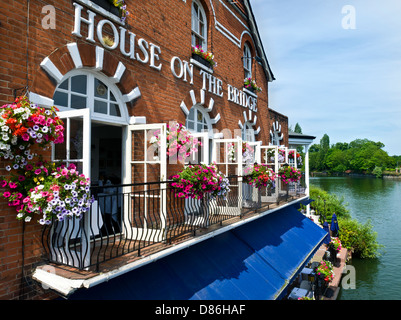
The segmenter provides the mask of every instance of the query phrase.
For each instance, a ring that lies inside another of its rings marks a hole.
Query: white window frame
[[[68,103],[69,107],[67,107],[56,105],[61,111],[80,110],[81,109],[75,109],[70,107],[71,103],[70,98],[72,93],[77,96],[86,97],[87,100],[86,107],[90,109],[90,116],[91,120],[107,123],[112,123],[120,125],[127,125],[129,122],[128,112],[126,106],[122,103],[123,99],[121,93],[112,81],[107,77],[99,73],[96,73],[89,70],[73,70],[64,75],[55,91],[63,92],[68,94]],[[78,93],[71,91],[71,86],[69,86],[68,90],[59,88],[59,87],[64,81],[78,75],[83,75],[87,76],[87,87],[86,94]],[[108,114],[104,114],[94,111],[94,102],[96,100],[111,102],[119,106],[120,117]],[[116,101],[95,97],[94,86],[95,78],[104,83],[115,97]]]
[[[255,131],[252,127],[252,125],[248,122],[246,122],[243,127],[242,130],[242,140],[248,142],[254,142],[255,140]]]
[[[202,139],[203,146],[201,147],[203,151],[204,156],[200,159],[201,163],[207,163],[207,164],[211,162],[211,157],[213,146],[214,145],[210,145],[210,141],[214,138],[213,134],[212,123],[209,114],[201,107],[195,104],[190,110],[188,115],[186,119],[185,126],[191,133],[194,137],[198,137]],[[189,120],[189,115],[191,112],[195,112],[194,116],[194,120]],[[197,117],[197,113],[202,114],[202,121],[198,121]],[[188,121],[192,121],[194,125],[193,129],[189,128]],[[203,127],[201,131],[198,131],[198,124],[202,124]]]
[[[248,44],[246,42],[244,45],[244,51],[243,62],[244,72],[245,78],[252,78],[252,57],[250,48]]]
[[[200,39],[201,41],[201,47],[205,52],[207,49],[207,21],[206,14],[202,5],[199,1],[195,0],[192,1],[191,10],[191,40],[192,46],[196,46],[196,38]],[[203,31],[203,36],[200,31],[201,27],[202,27]],[[199,17],[200,17],[204,20],[201,22]],[[197,10],[194,5],[198,6]],[[203,27],[201,25],[201,23],[203,23]]]

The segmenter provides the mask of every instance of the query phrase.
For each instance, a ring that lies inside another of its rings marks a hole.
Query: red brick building
[[[211,163],[215,149],[214,139],[234,139],[238,136],[257,145],[277,145],[288,146],[288,118],[269,108],[268,85],[274,79],[258,31],[249,1],[209,0],[173,0],[125,1],[129,14],[125,21],[121,21],[121,12],[105,5],[108,1],[71,0],[53,1],[30,0],[2,3],[0,10],[0,31],[3,45],[0,51],[0,104],[11,103],[16,96],[27,94],[31,102],[45,107],[56,105],[66,126],[65,143],[45,155],[53,160],[76,164],[80,172],[84,172],[95,184],[104,179],[113,179],[118,183],[132,183],[165,180],[177,167],[144,157],[135,141],[141,137],[149,138],[152,132],[173,120],[183,124],[192,132],[198,133],[208,150],[201,153],[202,161]],[[40,299],[56,297],[52,292],[37,289],[31,278],[33,270],[43,262],[42,225],[15,220],[15,211],[0,200],[0,299]],[[216,65],[211,66],[198,61],[192,54],[192,47],[196,45],[213,54]],[[252,92],[244,88],[244,77],[251,77],[262,90],[258,92]],[[2,160],[0,175],[7,175]],[[134,154],[142,154],[137,162]]]

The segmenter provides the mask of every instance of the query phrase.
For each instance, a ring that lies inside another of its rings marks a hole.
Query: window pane
[[[98,113],[107,114],[107,103],[102,101],[99,101],[95,100],[94,109],[94,111]]]
[[[57,87],[63,89],[68,90],[68,79],[64,81]]]
[[[205,28],[203,23],[201,23],[199,29],[201,30],[199,32],[202,37],[206,36],[205,35]]]
[[[68,107],[68,95],[69,94],[56,91],[53,97],[54,101],[54,104],[59,106]]]
[[[108,89],[106,85],[104,83],[97,79],[95,79],[94,86],[95,96],[98,97],[102,98],[107,99],[107,95]]]
[[[72,94],[71,97],[71,108],[79,109],[83,109],[86,108],[86,97],[77,96]]]
[[[197,130],[195,131],[199,132],[202,132],[203,126],[202,124],[197,124]]]
[[[71,91],[79,93],[86,94],[87,90],[87,77],[84,75],[79,75],[71,78]]]
[[[120,107],[116,104],[110,104],[110,115],[116,116],[120,117],[121,116],[119,108]]]
[[[194,130],[194,122],[189,120],[187,120],[187,122],[186,127],[190,130]]]
[[[195,119],[195,109],[191,109],[189,113],[188,118],[189,119],[194,121]]]
[[[70,119],[70,155],[69,159],[81,159],[83,155],[83,120],[79,118],[74,118]]]
[[[197,118],[198,122],[203,122],[203,116],[201,112],[197,111]]]
[[[115,101],[117,101],[112,92],[110,90],[110,100]]]

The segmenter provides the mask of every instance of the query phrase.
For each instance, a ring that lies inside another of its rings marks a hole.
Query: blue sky
[[[397,0],[269,0],[251,0],[251,3],[265,51],[276,80],[269,84],[269,103],[271,108],[289,117],[289,125],[293,127],[298,121],[304,133],[316,136],[315,143],[319,143],[325,132],[329,135],[331,144],[338,142],[349,142],[358,138],[379,141],[385,144],[384,150],[391,155],[401,155],[401,1]],[[354,16],[350,10],[342,12],[343,8],[354,8]]]

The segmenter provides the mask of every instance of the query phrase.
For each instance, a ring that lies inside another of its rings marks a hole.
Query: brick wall
[[[176,55],[183,61],[189,61],[191,54],[191,0],[151,0],[143,1],[125,0],[131,13],[124,28],[136,35],[136,39],[141,38],[160,47],[159,62],[163,65],[160,71],[150,68],[149,63],[145,64],[122,55],[119,50],[106,50],[103,74],[112,77],[120,60],[127,68],[121,80],[117,85],[124,95],[135,87],[139,88],[142,95],[137,101],[126,103],[130,115],[147,116],[147,123],[177,121],[185,124],[185,115],[179,106],[183,100],[189,109],[193,104],[189,92],[193,90],[199,100],[202,81],[198,67],[194,66],[194,85],[174,77],[170,69],[170,61]],[[72,0],[53,1],[49,0],[29,0],[29,25],[27,25],[28,6],[26,1],[4,1],[0,8],[0,33],[2,44],[0,52],[0,104],[11,103],[16,88],[18,95],[25,93],[25,86],[32,92],[51,98],[56,87],[55,83],[39,65],[48,56],[63,74],[76,68],[68,52],[66,45],[73,42],[77,43],[84,67],[93,68],[95,63],[94,55],[96,46],[101,46],[95,32],[96,44],[86,40],[87,26],[82,22],[81,38],[71,34],[74,27],[74,8]],[[247,24],[245,17],[232,8],[238,19],[234,19],[232,15],[220,1],[212,0],[214,12],[209,1],[202,1],[208,20],[208,49],[213,52],[218,65],[212,74],[223,81],[223,98],[207,92],[205,102],[212,98],[216,101],[211,115],[212,119],[220,112],[221,120],[213,127],[219,131],[228,128],[233,134],[235,129],[239,130],[238,121],[244,122],[243,111],[249,111],[227,100],[227,83],[242,90],[244,75],[241,57],[245,41],[250,43],[254,54],[256,54],[251,36],[247,33],[243,34],[244,28],[242,24]],[[23,223],[15,219],[16,213],[1,199],[0,204],[0,299],[47,299],[55,296],[26,281],[37,263],[41,263],[41,226],[33,222],[27,223],[23,231]],[[253,75],[264,91],[258,94],[258,106],[256,127],[262,127],[256,140],[262,140],[264,145],[269,143],[269,131],[274,120],[278,117],[285,133],[285,142],[288,141],[287,129],[288,118],[268,111],[268,84],[265,73],[260,65],[253,61]],[[42,13],[44,5],[52,5],[55,9],[55,29],[43,29],[42,22],[48,12]],[[215,28],[215,18],[242,42],[240,48],[230,40]],[[4,162],[0,161],[0,175],[4,175]],[[96,14],[96,24],[105,17]],[[87,19],[86,8],[81,15]],[[24,276],[22,276],[22,263],[24,263]],[[228,1],[223,1],[227,6],[231,6]]]

